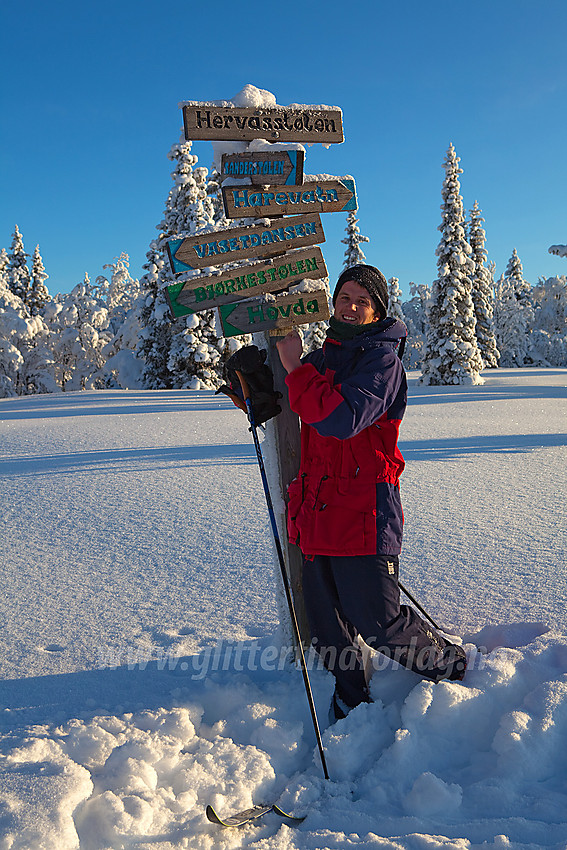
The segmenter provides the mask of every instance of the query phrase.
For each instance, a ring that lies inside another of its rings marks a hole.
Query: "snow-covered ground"
[[[490,371],[483,387],[424,388],[411,378],[410,403],[402,428],[402,449],[407,461],[402,490],[407,524],[401,579],[437,621],[469,645],[470,669],[463,683],[433,685],[404,670],[378,669],[372,681],[375,703],[359,707],[345,720],[326,728],[332,679],[315,665],[311,675],[332,780],[322,778],[301,675],[280,651],[272,546],[256,460],[244,416],[226,400],[207,392],[100,392],[35,396],[0,401],[0,509],[3,521],[0,653],[0,850],[86,850],[254,847],[258,850],[365,847],[393,850],[567,847],[567,602],[565,513],[567,369]],[[221,815],[275,798],[285,808],[307,818],[291,827],[273,814],[242,830],[222,830],[205,820],[205,805],[212,802]]]

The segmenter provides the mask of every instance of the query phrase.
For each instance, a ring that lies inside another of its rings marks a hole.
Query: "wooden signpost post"
[[[300,150],[278,150],[273,152],[267,151],[244,152],[236,154],[222,154],[221,163],[220,179],[224,181],[227,177],[240,180],[245,183],[249,181],[252,185],[263,185],[267,183],[277,185],[293,185],[302,184],[303,176],[304,152]]]
[[[216,274],[202,273],[166,288],[172,315],[176,318],[217,307],[225,337],[263,332],[276,388],[283,392],[282,412],[267,424],[274,437],[279,469],[279,486],[282,504],[290,481],[298,474],[300,455],[299,419],[289,408],[284,383],[286,374],[276,350],[276,344],[294,325],[314,323],[330,317],[327,289],[310,289],[293,293],[281,292],[305,279],[317,280],[328,275],[318,244],[325,241],[319,213],[356,210],[357,206],[355,183],[351,177],[303,181],[304,151],[278,147],[221,156],[222,195],[227,218],[268,218],[268,223],[230,228],[168,242],[168,254],[175,274],[243,261],[238,267]],[[182,105],[186,140],[295,142],[331,144],[343,142],[342,113],[338,108],[310,106],[294,107],[219,107],[211,103],[191,102]],[[302,592],[302,558],[299,549],[288,542],[283,548],[303,642],[307,644],[310,639]],[[286,541],[284,514],[278,517],[281,541]]]

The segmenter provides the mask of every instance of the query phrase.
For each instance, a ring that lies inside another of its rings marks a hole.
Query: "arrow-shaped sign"
[[[273,151],[256,151],[233,154],[224,154],[221,159],[221,168],[220,179],[231,178],[237,179],[245,184],[249,183],[253,185],[280,184],[293,186],[303,183],[303,166],[305,153],[301,150],[277,150]]]
[[[328,273],[320,248],[314,247],[288,253],[273,260],[240,266],[218,275],[200,275],[187,281],[173,284],[165,288],[172,314],[175,318],[206,310],[264,293],[285,289],[303,279],[315,280],[326,277]]]
[[[168,241],[167,246],[173,271],[177,273],[193,269],[211,267],[254,257],[268,257],[277,255],[297,247],[304,247],[324,242],[325,240],[320,218],[316,212],[308,215],[296,216],[273,222],[269,225],[256,225],[248,227],[232,228],[200,234],[196,236]]]
[[[277,296],[274,300],[258,299],[243,300],[236,304],[229,304],[219,307],[219,312],[224,336],[228,337],[280,328],[288,328],[295,325],[311,323],[328,319],[329,315],[328,297],[325,288],[308,292]]]
[[[259,189],[240,185],[223,187],[222,193],[225,212],[228,218],[269,216],[274,215],[287,215],[313,211],[320,213],[357,210],[356,190],[354,180],[350,178],[342,178],[322,181],[308,181],[301,185],[291,186],[266,185]]]

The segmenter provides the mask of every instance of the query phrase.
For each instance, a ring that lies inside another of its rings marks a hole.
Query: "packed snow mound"
[[[325,712],[333,686],[327,673],[315,669],[312,673],[331,781],[323,780],[299,670],[288,668],[278,672],[226,669],[199,679],[150,665],[143,670],[121,669],[124,688],[141,675],[149,692],[162,691],[164,704],[159,708],[130,711],[121,706],[86,711],[60,725],[50,723],[30,728],[24,739],[4,745],[0,791],[4,845],[12,850],[58,850],[144,847],[201,848],[342,848],[351,845],[412,850],[416,847],[564,847],[567,824],[564,743],[567,733],[567,639],[549,630],[519,650],[502,646],[485,655],[468,645],[469,668],[464,682],[433,684],[402,668],[377,671],[372,680],[373,703],[359,706],[346,719],[326,728]],[[206,820],[204,807],[211,803],[222,816],[273,799],[306,821],[292,829],[274,815],[244,830],[223,831]]]

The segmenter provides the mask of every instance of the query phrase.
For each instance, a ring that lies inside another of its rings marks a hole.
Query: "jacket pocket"
[[[369,554],[376,551],[376,493],[374,485],[363,482],[356,478],[338,478],[330,477],[322,479],[318,485],[316,499],[312,510],[308,511],[304,509],[301,519],[301,540],[313,553],[342,555]]]

